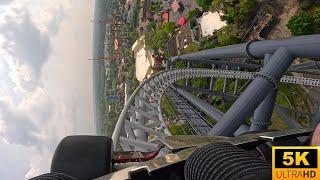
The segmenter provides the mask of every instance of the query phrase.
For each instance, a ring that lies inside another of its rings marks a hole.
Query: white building
[[[224,21],[221,21],[220,16],[222,15],[217,12],[213,12],[209,11],[209,12],[202,13],[204,14],[199,18],[198,17],[198,22],[200,26],[202,35],[204,37],[208,36],[212,36],[215,31],[220,29],[226,26],[228,24]]]
[[[148,49],[145,44],[144,36],[142,36],[137,40],[136,40],[132,47],[132,51],[134,52],[135,61],[136,75],[137,80],[141,82],[142,81],[147,78],[148,78],[148,76],[152,74],[152,70],[151,68],[154,64],[154,59],[153,61],[152,55],[153,51]]]

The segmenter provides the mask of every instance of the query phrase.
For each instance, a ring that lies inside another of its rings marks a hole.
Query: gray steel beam
[[[136,122],[141,125],[145,125],[146,118],[145,120],[145,118],[146,116],[144,104],[140,101],[138,97],[139,97],[143,98],[144,94],[146,96],[144,92],[142,91],[140,91],[138,96],[136,96],[135,101],[135,106],[130,107],[136,111],[136,113],[135,111]],[[147,133],[144,132],[139,129],[134,129],[133,131],[136,138],[137,139],[143,141],[147,141]],[[138,149],[136,150],[140,150],[142,149]],[[139,111],[135,110],[138,109]],[[139,108],[139,109],[137,108],[138,106]]]
[[[157,144],[146,142],[138,140],[130,139],[121,136],[119,139],[124,143],[127,144],[137,147],[141,148],[142,151],[155,150],[159,148],[159,145]]]
[[[139,101],[143,102],[145,106],[149,108],[149,109],[153,111],[157,112],[159,111],[155,108],[157,107],[153,107],[152,104],[146,101],[142,98],[138,96],[139,100]]]
[[[235,83],[234,88],[233,95],[236,95],[237,93],[239,83],[239,79],[235,79]],[[238,66],[237,70],[239,71],[240,69]]]
[[[223,93],[226,93],[227,88],[227,84],[228,80],[227,78],[224,78],[223,87]],[[227,65],[225,70],[228,70],[228,66]]]
[[[275,89],[271,89],[267,96],[258,107],[255,111],[252,120],[251,125],[249,130],[252,131],[266,131],[270,123],[271,118],[275,104],[277,95],[277,88],[273,88]],[[272,56],[270,54],[266,54],[264,60],[264,65],[268,65],[267,64]]]
[[[153,134],[157,135],[161,137],[163,136],[167,136],[167,135],[161,132],[155,130],[151,128],[141,125],[140,124],[129,121],[124,122],[130,127],[142,130],[142,131],[147,132],[151,134]]]
[[[137,113],[135,114],[140,114],[138,115],[145,117],[143,118],[148,118],[148,120],[151,120],[156,122],[160,122],[157,118],[157,117],[147,114],[147,113],[139,108],[138,108],[134,106],[133,106],[130,108],[136,112]],[[137,119],[138,119],[138,118],[137,115],[136,115]],[[137,120],[137,121],[138,123],[139,121]],[[141,118],[142,120],[142,117]]]
[[[199,62],[207,64],[211,64],[213,66],[219,65],[223,65],[228,66],[232,68],[237,67],[249,69],[258,69],[263,67],[263,65],[257,64],[251,64],[247,63],[235,62],[231,60],[220,60],[204,59],[198,60],[200,59],[188,59],[188,62]],[[304,63],[291,65],[289,69],[287,70],[292,71],[303,71],[311,69],[320,69],[320,62],[312,60]],[[183,59],[180,59],[177,61],[181,60],[185,60]]]
[[[238,67],[250,69],[258,69],[262,67],[262,65],[256,64],[243,63],[231,61],[232,60],[216,60],[206,59],[202,59],[199,61],[199,59],[188,59],[188,62],[200,62],[202,63],[214,65],[225,65],[231,67]],[[182,60],[181,58],[180,60]]]
[[[244,124],[242,124],[234,133],[233,135],[236,136],[238,136],[246,132],[248,132],[250,127],[248,125]]]
[[[211,90],[212,91],[214,87],[215,83],[215,78],[213,77],[210,78],[210,83],[209,90]],[[212,69],[215,69],[216,67],[213,63],[211,66]]]
[[[298,122],[287,115],[285,109],[281,109],[281,107],[277,106],[276,105],[275,110],[279,115],[284,122],[290,130],[291,129],[295,129],[302,128],[302,127]]]
[[[190,80],[188,77],[185,81],[185,85],[188,86],[189,86],[190,82]],[[187,63],[187,67],[188,69],[192,68],[191,62],[189,60]]]
[[[307,61],[309,62],[305,62],[300,64],[292,65],[289,69],[289,70],[296,71],[300,71],[312,69],[320,69],[320,62],[316,61]]]
[[[315,113],[309,112],[298,111],[298,110],[287,107],[280,105],[275,105],[282,109],[288,112],[294,113],[298,115],[299,116],[307,116],[311,117],[315,115],[313,114]]]
[[[232,58],[236,57],[241,58],[258,58],[263,59],[265,54],[273,54],[281,47],[286,47],[287,50],[292,56],[297,57],[316,58],[320,56],[320,42],[319,44],[320,35],[316,35],[300,36],[282,39],[272,40],[256,41],[252,41],[248,43],[233,45],[212,49],[186,54],[180,56],[176,56],[171,58],[169,64],[171,64],[175,61],[182,60],[187,60],[189,61],[193,59],[198,59],[199,61],[207,59]]]
[[[126,132],[128,137],[132,139],[136,139],[136,136],[135,136],[132,128],[126,125],[124,125]],[[130,121],[135,121],[135,116],[134,118],[135,114],[134,116],[130,118]]]
[[[318,106],[313,116],[313,121],[312,119],[311,127],[315,128],[320,122],[320,106]]]
[[[240,96],[225,114],[219,122],[210,130],[209,135],[222,135],[229,136],[233,134],[238,128],[242,124],[243,124],[250,115],[264,99],[272,89],[276,88],[283,74],[288,68],[291,64],[294,58],[289,52],[286,48],[281,47],[273,54],[271,58],[269,63],[261,70],[252,82]]]
[[[226,100],[233,101],[237,99],[238,97],[237,95],[227,94],[220,92],[215,91],[211,91],[207,89],[202,89],[191,87],[187,87],[176,85],[175,86],[184,90],[189,91],[196,93],[200,93],[213,96],[217,96],[225,98]]]
[[[222,112],[215,108],[210,104],[194,96],[190,93],[179,88],[174,88],[180,95],[191,103],[207,115],[211,118],[217,121],[218,121],[222,118],[223,114]]]

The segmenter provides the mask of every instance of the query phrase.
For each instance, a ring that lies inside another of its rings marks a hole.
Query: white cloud
[[[0,146],[13,149],[18,148],[26,154],[24,163],[17,167],[14,173],[10,171],[5,173],[0,170],[1,179],[16,179],[16,174],[25,176],[27,178],[49,171],[52,154],[57,144],[64,136],[72,134],[91,134],[95,133],[92,107],[92,73],[91,64],[87,59],[91,53],[92,25],[90,21],[94,4],[93,1],[37,0],[17,0],[11,3],[6,2],[7,6],[6,10],[0,13],[0,73],[1,77],[0,86]],[[5,152],[7,156],[18,156],[19,150]]]
[[[17,180],[24,179],[26,174],[28,170],[29,162],[28,155],[29,157],[29,150],[23,146],[20,145],[10,144],[4,141],[0,138],[0,147],[1,151],[0,156],[0,175],[2,180],[11,180],[15,179]]]

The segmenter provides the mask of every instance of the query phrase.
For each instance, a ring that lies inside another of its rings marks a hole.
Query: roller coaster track
[[[129,99],[127,105],[121,114],[117,126],[121,121],[125,128],[125,134],[123,131],[119,142],[122,148],[129,151],[135,148],[142,151],[153,150],[158,146],[152,142],[156,139],[153,137],[160,137],[170,135],[170,134],[164,122],[161,110],[161,99],[167,88],[175,82],[181,79],[203,77],[225,78],[236,79],[254,79],[255,73],[251,72],[226,70],[208,69],[170,69],[157,74],[145,81],[136,89]],[[305,78],[289,76],[284,76],[279,82],[315,86],[320,86],[320,79]]]
[[[188,124],[197,135],[205,135],[208,133],[212,126],[209,122],[207,122],[205,118],[200,115],[200,113],[195,110],[184,98],[180,96],[178,92],[171,88],[168,88],[167,91],[166,95],[171,99],[173,103],[176,107],[178,111],[182,114]]]
[[[177,60],[206,59],[213,59],[234,57],[241,58],[251,57],[262,58],[268,53],[273,54],[270,59],[270,63],[266,65],[258,72],[253,72],[213,69],[168,69],[158,73],[147,79],[140,84],[131,95],[124,107],[119,117],[112,136],[115,150],[119,144],[124,151],[136,150],[143,151],[148,151],[156,149],[159,147],[157,139],[166,136],[171,135],[169,131],[162,114],[161,107],[161,99],[171,85],[177,81],[183,79],[189,79],[202,77],[215,78],[241,79],[252,80],[252,81],[245,91],[239,97],[230,109],[223,116],[221,120],[210,130],[209,134],[215,134],[228,135],[236,130],[250,114],[261,102],[267,99],[268,92],[276,87],[279,82],[284,83],[290,83],[308,86],[320,86],[320,79],[286,76],[282,75],[289,67],[295,57],[312,57],[316,58],[320,57],[320,36],[306,36],[304,43],[302,37],[294,38],[286,40],[270,41],[236,45],[189,54],[173,58],[169,64]],[[202,130],[197,133],[202,135],[208,132],[208,130]],[[300,51],[299,47],[308,48]],[[190,118],[189,124],[195,122]],[[239,108],[245,109],[245,111],[238,111]],[[286,49],[282,48],[285,44]],[[172,94],[173,97],[178,94]]]

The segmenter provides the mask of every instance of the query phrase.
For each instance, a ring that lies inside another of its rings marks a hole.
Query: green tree
[[[228,7],[226,10],[226,12],[222,19],[227,21],[228,24],[234,23],[234,18],[238,15],[238,11],[233,7]]]
[[[196,0],[197,4],[205,10],[208,10],[211,5],[211,4],[213,0]]]
[[[314,19],[315,25],[320,26],[320,13],[318,13],[314,15]]]
[[[201,44],[194,42],[189,44],[188,45],[185,49],[184,48],[181,52],[181,54],[183,54],[195,52],[201,50]]]
[[[312,34],[313,32],[313,18],[310,14],[306,13],[300,13],[298,14],[297,14],[292,17],[291,18],[288,23],[287,26],[293,35],[303,35]]]
[[[235,44],[240,43],[240,39],[237,36],[237,34],[234,27],[230,25],[228,25],[217,32],[217,37],[219,45],[219,46],[223,46]]]
[[[136,28],[138,24],[139,16],[140,8],[138,5],[134,10],[132,19],[131,23],[131,27],[134,28]]]
[[[246,16],[250,14],[255,7],[257,3],[255,0],[241,0],[240,2],[239,9],[239,13],[242,15]]]
[[[132,30],[129,34],[129,36],[130,38],[135,40],[138,39],[139,35],[137,31],[135,29],[133,32]]]
[[[220,5],[224,5],[225,1],[223,0],[213,0],[210,8],[213,10],[222,10],[219,8],[223,6]]]
[[[308,0],[301,3],[301,8],[304,10],[308,10],[312,8],[313,4],[313,3]]]
[[[153,38],[155,34],[155,31],[147,31],[144,33],[145,37],[145,43],[147,47],[151,47],[153,44]]]
[[[216,10],[221,11],[225,14],[221,16],[221,20],[227,21],[228,24],[241,24],[247,20],[251,12],[255,9],[257,2],[256,0],[243,0],[239,1],[229,0],[213,0],[211,7],[212,10]]]
[[[150,21],[146,28],[148,32],[149,31],[154,31],[156,28],[156,23],[152,21],[151,23]]]
[[[162,30],[162,28],[165,32],[166,33],[170,34],[171,36],[172,34],[177,27],[175,23],[171,22],[167,22],[169,23],[165,23],[161,25],[160,25],[159,29]]]
[[[320,33],[320,11],[318,14],[317,12],[314,16],[314,27],[315,25],[314,29],[314,33]]]
[[[169,22],[169,23],[162,24],[157,26],[155,31],[153,30],[149,31],[145,33],[145,42],[147,46],[153,48],[151,49],[157,50],[159,49],[164,50],[164,48],[166,44],[171,37],[176,27],[176,26],[173,22]]]
[[[190,20],[198,18],[202,16],[202,12],[197,8],[195,8],[195,9],[188,12],[187,18],[190,22]]]
[[[219,44],[217,40],[215,39],[205,37],[201,39],[200,40],[202,46],[202,50],[209,49],[217,47],[219,47]]]
[[[150,10],[154,13],[156,13],[160,12],[161,8],[161,3],[159,2],[155,2],[157,3],[152,3]]]

